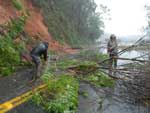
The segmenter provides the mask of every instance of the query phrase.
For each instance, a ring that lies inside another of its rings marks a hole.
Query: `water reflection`
[[[126,58],[130,58],[130,59],[138,57],[142,55],[143,54],[145,53],[142,51],[133,50],[131,51],[127,51],[119,56],[119,57]],[[118,65],[122,65],[123,64],[132,62],[132,61],[118,60]],[[107,49],[105,48],[101,48],[100,51],[102,53],[107,54]],[[141,59],[143,58],[138,58]],[[120,50],[119,49],[119,51],[120,51]]]

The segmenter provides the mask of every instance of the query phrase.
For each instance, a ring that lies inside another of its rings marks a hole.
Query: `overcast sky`
[[[108,7],[111,11],[110,12],[111,16],[110,14],[111,19],[110,21],[106,20],[104,21],[105,23],[105,31],[109,33],[113,33],[119,36],[134,35],[141,35],[142,27],[146,26],[147,24],[145,14],[146,16],[146,13],[144,9],[144,6],[149,3],[150,3],[150,0],[95,0],[98,5],[101,3],[108,6]]]

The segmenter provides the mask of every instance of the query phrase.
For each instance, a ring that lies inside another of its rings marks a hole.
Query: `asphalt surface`
[[[0,78],[0,104],[2,104],[4,102],[9,100],[26,92],[39,84],[40,83],[30,83],[31,78],[34,73],[33,69],[21,69],[21,70],[15,73],[11,76]]]
[[[13,109],[6,113],[47,113],[39,106],[37,106],[30,102],[26,102],[28,103],[25,103]]]
[[[150,108],[141,105],[137,105],[132,103],[126,102],[128,100],[127,97],[129,97],[129,99],[134,99],[130,97],[132,96],[132,94],[128,94],[129,90],[127,89],[132,88],[131,87],[130,83],[128,86],[128,82],[135,80],[133,79],[127,78],[127,80],[119,81],[116,82],[115,88],[110,90],[111,89],[96,88],[96,90],[90,85],[86,83],[81,82],[80,85],[80,91],[78,92],[82,92],[86,94],[80,94],[79,97],[79,106],[77,112],[78,113],[150,113]],[[2,103],[10,99],[26,92],[36,86],[38,86],[39,83],[32,84],[28,84],[30,80],[32,75],[34,74],[33,69],[23,69],[16,73],[12,76],[7,77],[3,78],[0,79],[0,103]],[[30,102],[27,102],[15,108],[8,112],[9,113],[47,113],[39,106],[37,106]],[[130,89],[130,91],[133,91],[133,88],[132,90]],[[74,58],[75,57],[71,56],[72,57]]]

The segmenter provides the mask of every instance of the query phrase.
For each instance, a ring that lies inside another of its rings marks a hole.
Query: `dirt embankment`
[[[24,8],[27,12],[28,10],[29,15],[26,22],[24,29],[25,32],[34,39],[36,40],[37,36],[40,40],[44,41],[48,41],[50,44],[49,48],[52,50],[59,52],[74,53],[75,51],[71,49],[64,49],[70,47],[67,45],[64,46],[60,44],[56,41],[53,38],[49,32],[47,27],[44,23],[44,19],[43,17],[40,9],[34,6],[33,5],[31,0],[23,0],[22,3],[24,6]],[[8,22],[11,18],[15,18],[21,15],[21,12],[17,11],[10,0],[0,0],[0,24],[4,24]]]

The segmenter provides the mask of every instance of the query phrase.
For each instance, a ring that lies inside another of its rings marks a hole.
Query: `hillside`
[[[31,0],[20,0],[22,1],[16,0],[11,0],[13,1],[7,0],[0,0],[0,42],[1,40],[0,50],[1,54],[0,55],[1,59],[0,60],[0,72],[1,76],[6,75],[8,75],[16,70],[19,65],[24,65],[22,61],[25,57],[26,60],[30,60],[29,56],[28,55],[31,49],[40,41],[48,41],[49,43],[49,49],[52,51],[62,53],[60,52],[66,53],[70,53],[75,52],[71,49],[64,49],[66,48],[70,48],[67,44],[65,45],[60,44],[59,42],[54,39],[48,31],[48,27],[44,24],[44,20],[39,8],[33,6]]]
[[[21,4],[23,8],[23,11],[17,10],[14,5],[12,1],[11,3],[10,0],[0,0],[0,24],[2,24],[2,25],[7,23],[12,19],[16,19],[14,18],[20,17],[24,14],[22,13],[27,14],[28,12],[28,16],[26,22],[24,26],[24,32],[28,34],[31,38],[35,39],[39,38],[41,40],[45,41],[49,41],[50,43],[50,49],[53,50],[63,50],[63,49],[65,46],[60,45],[58,42],[53,39],[51,35],[48,31],[48,29],[46,25],[44,24],[44,20],[42,14],[40,13],[40,9],[37,9],[39,8],[33,6],[31,0],[27,0],[21,1]],[[16,1],[17,3],[17,0],[13,0]]]
[[[100,18],[102,16],[95,11],[97,6],[93,0],[74,1],[76,0],[69,1],[63,0],[62,1],[56,0],[47,0],[43,1],[39,0],[0,0],[0,39],[2,43],[0,50],[2,59],[0,61],[1,65],[0,65],[2,73],[7,73],[9,67],[12,70],[16,69],[14,65],[18,65],[22,62],[20,58],[30,59],[26,54],[38,43],[41,41],[49,41],[49,47],[50,51],[57,53],[73,53],[77,51],[70,48],[76,48],[90,44],[94,44],[101,34],[102,34],[104,25]],[[5,61],[10,61],[8,62]]]

